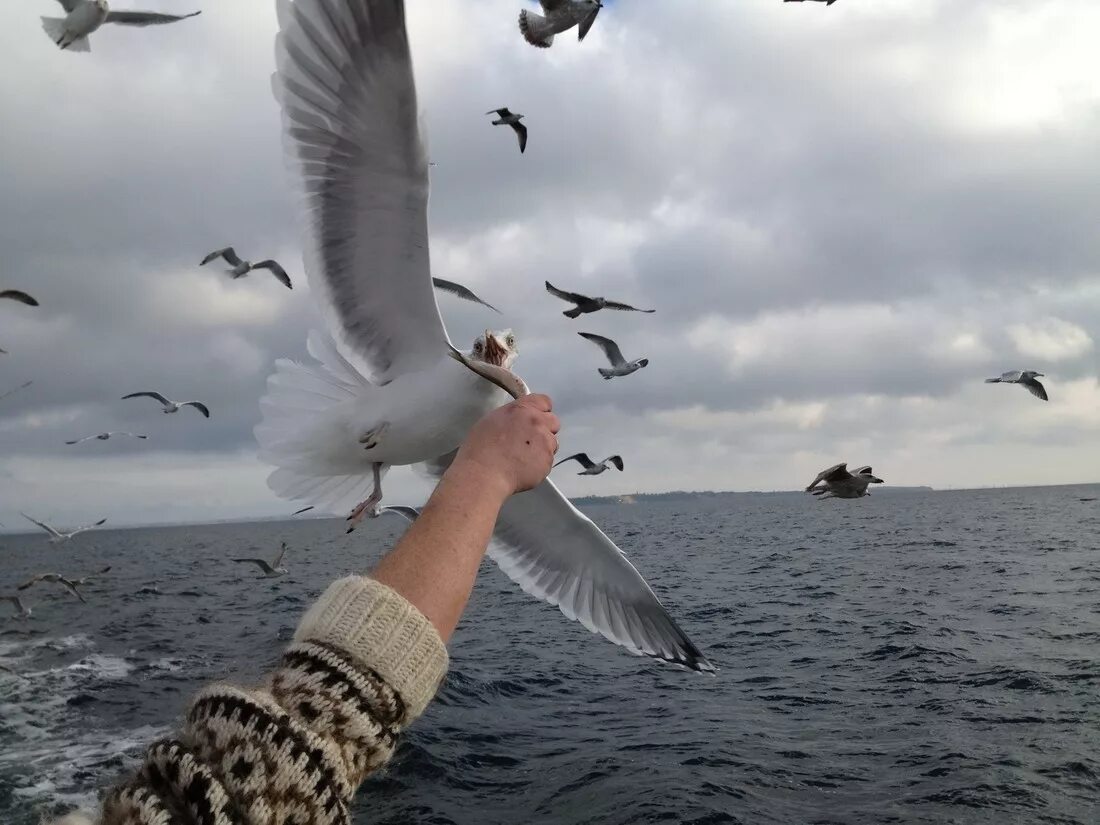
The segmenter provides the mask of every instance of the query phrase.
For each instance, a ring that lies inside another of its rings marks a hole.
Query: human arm
[[[489,414],[474,427],[416,523],[368,577],[354,575],[334,582],[308,611],[275,672],[260,689],[215,684],[198,693],[177,736],[152,744],[139,771],[107,794],[99,821],[105,825],[167,825],[194,821],[184,810],[201,811],[200,821],[227,825],[238,821],[348,823],[350,802],[362,780],[392,757],[398,733],[421,714],[434,695],[447,669],[445,638],[449,638],[466,604],[501,504],[510,494],[537,485],[548,473],[556,446],[557,421],[545,396],[530,396]]]

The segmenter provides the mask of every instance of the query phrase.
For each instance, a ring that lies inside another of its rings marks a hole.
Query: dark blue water
[[[357,805],[356,823],[672,822],[817,823],[1100,823],[1100,510],[1100,488],[1073,487],[874,496],[862,501],[819,502],[807,496],[736,497],[724,502],[594,507],[588,511],[628,552],[696,642],[721,669],[716,679],[684,673],[628,655],[527,597],[488,564],[453,646],[453,668],[440,698],[407,736],[391,770],[365,787]],[[0,594],[28,574],[54,568],[78,574],[112,563],[112,573],[89,587],[86,607],[53,590],[31,591],[33,618],[0,623],[0,662],[23,675],[0,674],[0,823],[36,822],[39,813],[94,800],[97,790],[132,763],[144,742],[167,731],[194,690],[214,678],[257,679],[275,660],[307,605],[333,577],[368,567],[391,541],[398,524],[376,522],[347,539],[337,522],[317,521],[99,532],[81,536],[69,547],[49,547],[37,537],[0,538]],[[267,581],[226,560],[245,551],[272,556],[281,539],[290,543],[287,578]],[[156,584],[161,594],[132,592]]]

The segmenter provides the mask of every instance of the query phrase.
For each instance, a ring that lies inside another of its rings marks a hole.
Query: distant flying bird
[[[298,510],[293,513],[292,516],[296,516],[314,509],[313,505],[308,506]]]
[[[283,542],[279,553],[275,558],[272,563],[268,563],[266,560],[257,558],[233,558],[232,561],[239,563],[251,563],[256,565],[263,571],[265,578],[278,577],[284,575],[288,572],[286,568],[280,565],[287,551],[287,544]]]
[[[814,2],[824,2],[828,6],[833,4],[837,0],[811,0]],[[785,2],[805,2],[805,0],[782,0]]]
[[[66,532],[60,531],[43,522],[37,520],[26,514],[21,512],[22,516],[47,532],[51,537],[47,540],[51,543],[58,543],[67,541],[79,534],[101,526],[107,522],[106,518],[100,520],[92,524],[82,526],[73,530]]]
[[[849,472],[845,462],[823,470],[805,490],[826,499],[827,498],[841,498],[852,499],[869,495],[867,488],[871,483],[882,484],[883,480],[873,475],[872,468],[868,465],[857,468],[854,472]]]
[[[32,613],[30,607],[25,604],[19,596],[15,595],[0,596],[0,600],[10,602],[15,609],[18,616],[25,619],[31,617]]]
[[[163,408],[162,412],[166,414],[173,414],[178,412],[182,407],[191,406],[195,408],[206,418],[210,418],[210,412],[207,406],[203,402],[192,400],[193,401],[178,402],[172,401],[156,391],[142,391],[123,396],[121,400],[126,400],[141,397],[150,397],[162,404]]]
[[[986,379],[984,383],[996,383],[1019,384],[1025,387],[1034,396],[1044,401],[1048,401],[1048,395],[1043,384],[1036,380],[1037,377],[1045,377],[1044,374],[1029,370],[1023,371],[1011,371],[1003,373],[1000,377]]]
[[[10,299],[24,304],[30,306],[35,307],[39,306],[39,302],[33,297],[27,293],[16,289],[9,289],[5,290],[0,290],[0,299]]]
[[[480,298],[468,288],[456,282],[433,277],[432,281],[435,288],[441,291],[447,292],[465,300],[480,304],[496,312],[501,313],[498,309]]]
[[[545,287],[548,293],[568,302],[576,304],[575,308],[562,312],[567,317],[575,319],[582,314],[593,313],[603,309],[649,313],[655,313],[653,309],[639,309],[627,304],[608,300],[602,297],[590,297],[577,293],[564,291],[553,286],[550,282],[546,280]]]
[[[17,387],[0,394],[0,401],[20,391],[29,387],[33,384],[33,381],[28,381]]]
[[[62,49],[70,49],[75,52],[90,52],[90,47],[87,37],[105,23],[139,26],[171,23],[199,15],[201,11],[180,15],[133,11],[110,11],[106,0],[57,0],[68,14],[65,18],[42,17],[42,25],[49,37]]]
[[[76,445],[91,440],[101,440],[105,441],[113,437],[128,437],[138,439],[147,439],[148,435],[141,435],[128,432],[118,432],[112,431],[95,435],[91,435],[75,440],[66,441],[65,444],[70,445]]]
[[[580,336],[598,345],[603,351],[612,365],[611,369],[605,368],[598,368],[599,374],[606,380],[616,377],[627,376],[648,365],[649,361],[645,358],[638,359],[630,362],[626,361],[617,344],[609,338],[590,333],[580,332]]]
[[[540,48],[550,48],[555,35],[566,31],[574,26],[579,26],[578,40],[583,41],[594,22],[602,6],[601,0],[539,0],[545,16],[522,10],[519,16],[519,28],[527,43]]]
[[[617,455],[611,456],[598,463],[593,462],[585,452],[572,455],[557,462],[553,466],[555,467],[568,461],[575,460],[584,468],[578,475],[598,475],[609,469],[610,465],[614,465],[619,471],[623,471],[624,465],[622,458]]]
[[[498,119],[492,121],[492,125],[509,125],[517,134],[521,154],[525,152],[527,141],[528,132],[527,127],[520,122],[524,115],[513,113],[506,107],[498,109],[491,110],[485,114],[495,114],[499,115]]]
[[[87,602],[78,589],[84,585],[92,578],[103,575],[111,570],[111,566],[107,566],[96,572],[76,579],[70,579],[56,573],[45,573],[39,574],[16,587],[20,591],[25,590],[38,583],[59,584],[73,594],[82,602]]]
[[[267,269],[283,284],[289,289],[293,288],[290,278],[282,266],[272,259],[268,259],[255,263],[241,259],[236,253],[232,246],[210,252],[201,262],[200,266],[205,265],[220,257],[233,268],[227,271],[233,279],[240,278],[257,269]]]

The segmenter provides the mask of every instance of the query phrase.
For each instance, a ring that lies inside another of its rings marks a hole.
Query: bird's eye
[[[479,353],[482,351],[483,347],[481,341],[476,341],[474,347],[474,352]]]
[[[506,338],[506,345],[510,348],[514,348],[516,341],[514,334],[509,334]]]

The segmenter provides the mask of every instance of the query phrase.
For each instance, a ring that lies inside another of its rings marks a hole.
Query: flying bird
[[[556,467],[568,461],[575,460],[583,467],[582,471],[577,475],[598,475],[609,469],[610,465],[614,465],[619,471],[623,471],[624,465],[622,458],[617,455],[611,456],[598,463],[592,461],[587,454],[582,452],[570,456],[560,460],[552,466]]]
[[[613,341],[605,337],[590,333],[581,332],[577,334],[596,344],[601,348],[612,365],[611,369],[605,368],[598,368],[598,372],[606,381],[614,377],[620,377],[629,375],[647,366],[649,362],[647,358],[643,358],[628,362],[624,358],[618,345]]]
[[[814,2],[824,2],[828,6],[833,4],[837,0],[811,0]],[[785,2],[805,2],[805,0],[782,0]]]
[[[313,505],[309,505],[298,510],[293,513],[292,512],[292,516],[296,516],[315,509]]]
[[[27,381],[21,385],[5,392],[0,395],[0,401],[20,391],[29,387],[33,384],[33,381]]]
[[[103,575],[110,571],[111,567],[107,566],[96,572],[76,579],[70,579],[56,573],[43,573],[35,576],[18,586],[17,590],[25,590],[39,583],[59,584],[74,595],[82,602],[86,603],[86,600],[78,589],[83,586],[92,578]]]
[[[111,23],[134,26],[144,26],[171,23],[199,15],[200,11],[179,15],[137,11],[111,11],[106,0],[57,0],[67,14],[66,18],[41,17],[42,25],[48,35],[62,50],[69,49],[75,52],[90,52],[88,36],[105,23]]]
[[[985,379],[985,383],[997,383],[1018,384],[1023,386],[1034,396],[1044,401],[1048,401],[1048,394],[1042,383],[1036,380],[1037,377],[1045,377],[1044,374],[1029,370],[1023,371],[1011,371],[1003,373],[1000,377]]]
[[[873,483],[878,484],[884,483],[882,479],[875,476],[870,466],[863,466],[850,473],[846,463],[840,463],[821,472],[805,490],[815,495],[821,496],[822,500],[829,498],[839,498],[852,499],[869,495],[868,486]]]
[[[434,277],[433,277],[432,281],[435,288],[441,291],[447,292],[468,301],[480,304],[500,314],[500,310],[483,300],[468,288],[456,282]]]
[[[37,520],[26,514],[21,512],[22,516],[47,532],[51,537],[47,540],[51,543],[59,543],[70,540],[77,535],[101,526],[106,523],[107,519],[105,518],[91,524],[85,525],[67,532],[60,531],[43,522]]]
[[[283,576],[288,572],[286,568],[280,565],[288,549],[286,542],[282,542],[280,552],[271,563],[263,559],[255,558],[233,558],[232,561],[239,563],[251,563],[257,565],[263,572],[265,577],[271,578]]]
[[[602,6],[601,0],[539,0],[544,16],[523,9],[519,15],[519,28],[527,43],[540,48],[549,48],[552,44],[554,35],[567,31],[574,26],[578,26],[578,40],[583,41],[594,22]]]
[[[205,265],[220,257],[232,268],[226,271],[234,279],[240,278],[257,269],[267,269],[273,274],[275,278],[289,289],[293,289],[290,277],[279,263],[272,259],[268,259],[255,263],[241,259],[236,253],[233,247],[228,247],[211,252],[205,256],[199,266]]]
[[[0,600],[7,601],[15,608],[16,614],[22,619],[30,618],[32,614],[30,607],[24,603],[20,597],[16,595],[6,595],[0,596]]]
[[[563,312],[564,316],[575,319],[583,314],[596,312],[603,309],[649,313],[655,313],[653,309],[640,309],[624,303],[608,300],[602,297],[589,297],[578,293],[568,292],[555,287],[547,280],[545,284],[547,292],[565,301],[576,304],[574,308]]]
[[[465,354],[453,349],[432,294],[427,226],[428,168],[421,132],[402,0],[300,0],[279,4],[275,89],[282,107],[285,143],[297,162],[306,197],[306,269],[313,294],[319,297],[331,337],[311,334],[308,348],[318,364],[303,365],[280,360],[262,405],[263,420],[256,429],[261,458],[277,466],[268,483],[277,494],[338,512],[358,502],[351,517],[370,512],[382,501],[381,476],[390,465],[422,464],[426,472],[446,464],[473,424],[486,412],[529,390],[510,369],[517,352],[512,334],[486,331]],[[489,552],[512,579],[536,597],[560,606],[564,614],[632,651],[698,670],[714,669],[676,624],[631,563],[593,523],[574,509],[548,480],[533,491],[512,497],[502,509],[495,534],[503,544]]]
[[[513,129],[517,136],[521,154],[525,152],[527,141],[528,131],[526,126],[520,122],[524,115],[511,112],[507,107],[498,109],[491,110],[485,114],[496,114],[500,117],[492,121],[492,125],[508,125]]]
[[[39,302],[34,297],[23,291],[15,289],[8,289],[4,290],[0,290],[0,299],[7,299],[19,302],[29,306],[35,307],[39,306]]]
[[[195,400],[182,402],[176,402],[169,399],[157,392],[153,391],[142,391],[123,396],[121,400],[126,400],[141,397],[149,397],[158,401],[163,407],[162,412],[166,414],[173,414],[178,412],[181,408],[189,406],[196,408],[205,418],[210,418],[210,412],[208,408],[204,403]]]
[[[91,440],[101,440],[105,441],[113,437],[127,437],[144,440],[149,437],[146,435],[141,435],[128,432],[116,432],[112,431],[88,436],[74,440],[66,441],[65,445],[76,445]]]

